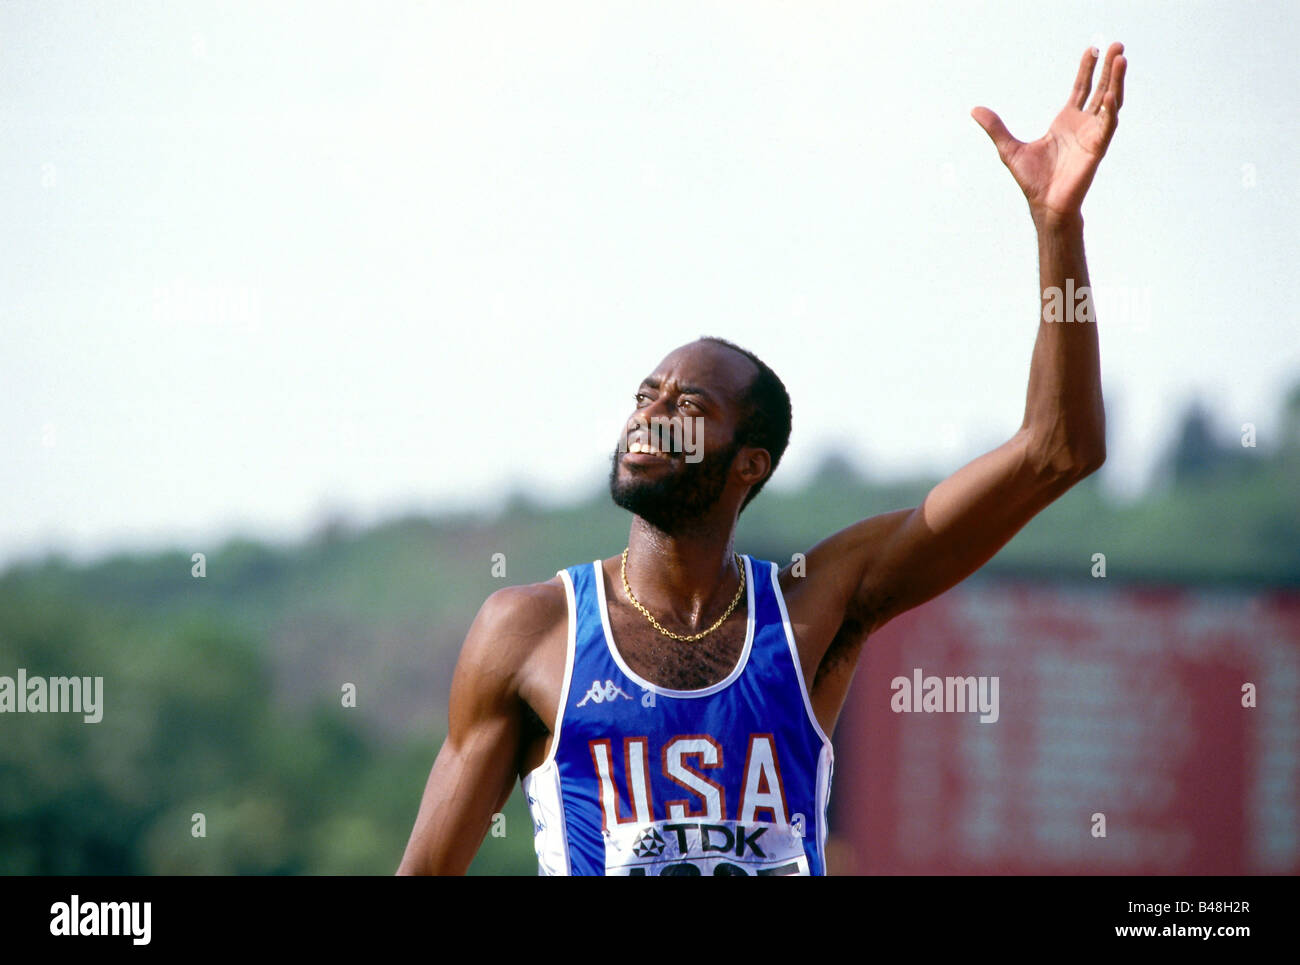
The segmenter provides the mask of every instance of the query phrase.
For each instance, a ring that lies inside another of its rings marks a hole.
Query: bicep
[[[993,557],[1025,524],[1077,481],[1077,476],[1052,474],[1036,468],[1027,451],[1028,437],[1023,431],[999,447],[976,458],[936,485],[918,507],[884,514],[859,522],[826,542],[836,558],[826,561],[841,571],[843,606],[874,632],[896,616],[931,599],[960,582]]]
[[[872,629],[877,629],[892,618],[937,596],[976,571],[1013,538],[1029,521],[1074,484],[1079,476],[1047,472],[1035,467],[1027,452],[1028,436],[1023,431],[999,447],[978,457],[935,486],[918,507],[900,515],[873,548],[857,593],[862,605],[872,616]]]

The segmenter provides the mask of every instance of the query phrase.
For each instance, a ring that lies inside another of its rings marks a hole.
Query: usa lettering
[[[658,820],[684,822],[691,818],[714,823],[732,820],[743,824],[762,823],[788,827],[789,815],[773,734],[750,734],[740,787],[725,788],[719,781],[724,763],[722,747],[711,737],[704,735],[682,735],[666,741],[656,758],[651,752],[649,737],[624,737],[621,748],[615,748],[610,738],[589,741],[594,771],[599,783],[603,830],[609,830],[622,825],[646,825]],[[660,802],[653,800],[651,766],[657,767],[664,778],[681,788],[684,795]],[[622,754],[623,784],[616,784],[615,753]]]

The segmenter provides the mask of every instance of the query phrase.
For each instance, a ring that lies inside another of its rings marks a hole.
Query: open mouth
[[[622,458],[640,464],[667,463],[678,460],[679,454],[654,448],[647,443],[637,442],[630,442]]]

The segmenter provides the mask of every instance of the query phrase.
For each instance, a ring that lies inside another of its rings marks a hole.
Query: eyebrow
[[[679,394],[686,394],[699,396],[710,401],[716,401],[712,393],[702,387],[696,386],[684,385],[679,387]],[[654,376],[645,378],[640,385],[657,390],[661,387],[661,380]]]

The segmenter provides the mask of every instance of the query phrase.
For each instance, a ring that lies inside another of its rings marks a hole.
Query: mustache
[[[671,419],[655,416],[648,420],[640,417],[632,420],[634,424],[625,428],[618,438],[617,449],[622,452],[671,454],[679,456],[689,463],[698,463],[705,459],[704,438],[704,420],[700,417],[680,419]]]

